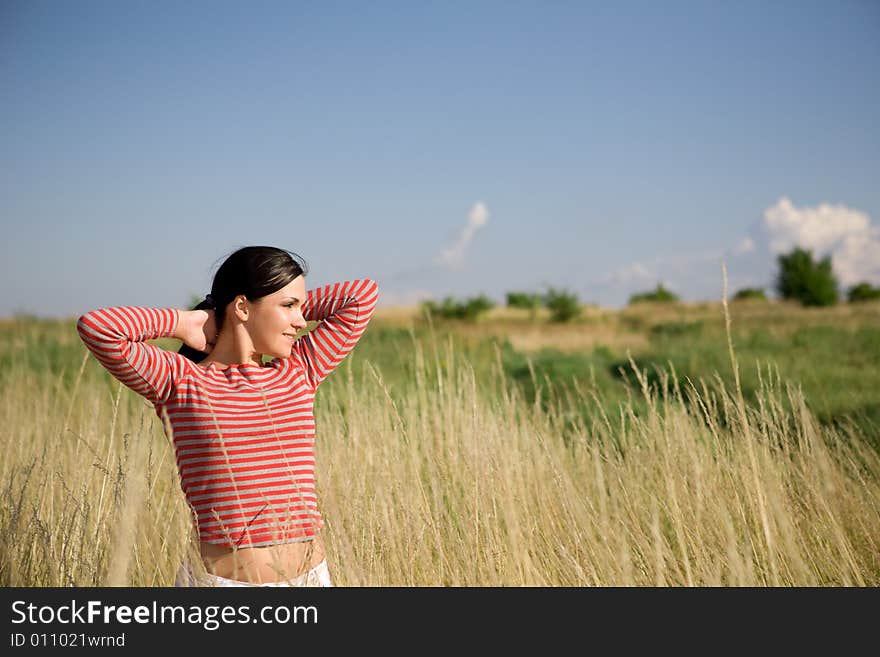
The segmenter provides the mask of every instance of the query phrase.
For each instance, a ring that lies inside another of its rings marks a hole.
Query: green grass
[[[491,366],[499,350],[506,375],[519,385],[526,400],[539,399],[545,409],[561,405],[564,412],[593,413],[592,394],[601,399],[605,413],[617,415],[621,405],[639,394],[632,367],[644,370],[651,385],[658,386],[664,371],[679,385],[718,377],[732,388],[734,379],[725,339],[719,328],[702,321],[656,323],[645,331],[649,336],[649,348],[633,353],[599,345],[588,352],[564,352],[548,347],[532,353],[517,352],[505,338],[466,339],[456,333],[455,326],[445,325],[436,333],[439,341],[452,339],[473,365],[481,386],[492,376]],[[870,365],[880,363],[880,327],[868,326],[849,328],[819,324],[796,328],[787,335],[760,328],[734,332],[733,339],[740,366],[741,387],[748,403],[755,403],[761,376],[777,375],[783,380],[801,389],[808,407],[823,425],[854,421],[872,440],[880,434],[880,367]],[[415,366],[411,356],[414,343],[428,339],[431,331],[425,327],[405,329],[373,327],[352,360],[355,368],[362,359],[381,364],[389,387],[402,395],[408,394]],[[635,401],[636,410],[646,410],[640,402]]]

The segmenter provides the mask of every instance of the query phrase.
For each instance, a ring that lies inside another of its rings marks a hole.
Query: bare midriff
[[[258,584],[283,581],[303,575],[316,566],[326,557],[321,538],[319,534],[312,540],[260,547],[249,547],[234,549],[200,541],[200,552],[207,572],[220,577]]]

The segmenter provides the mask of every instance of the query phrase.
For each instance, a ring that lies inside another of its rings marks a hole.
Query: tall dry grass
[[[316,405],[318,491],[332,576],[336,585],[513,585],[880,585],[880,460],[854,428],[834,429],[818,425],[798,392],[767,368],[757,404],[747,407],[737,389],[727,389],[719,377],[679,388],[661,373],[659,387],[639,371],[641,394],[649,403],[649,412],[638,414],[626,403],[618,416],[606,416],[597,400],[590,424],[557,408],[524,399],[505,377],[499,356],[490,377],[479,377],[451,337],[418,339],[413,335],[414,380],[409,395],[396,397],[383,380],[382,363],[346,363],[321,386]],[[3,381],[0,438],[4,502],[0,511],[0,583],[9,586],[171,585],[180,560],[195,556],[188,511],[180,489],[171,448],[152,407],[129,390],[88,375],[99,365],[85,357],[70,386],[65,377],[16,366]],[[594,398],[596,390],[578,389],[584,400]]]

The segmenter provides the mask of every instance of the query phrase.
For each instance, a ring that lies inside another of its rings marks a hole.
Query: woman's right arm
[[[309,290],[303,306],[303,317],[308,321],[319,321],[319,325],[297,340],[294,344],[291,355],[299,361],[311,386],[315,388],[328,376],[353,349],[363,334],[376,306],[379,294],[377,282],[371,279],[356,279],[340,282]]]
[[[153,403],[160,403],[167,400],[183,373],[184,357],[144,342],[150,339],[170,337],[192,342],[193,328],[199,320],[204,324],[208,316],[205,311],[182,311],[170,308],[162,309],[123,306],[95,310],[82,315],[77,321],[77,331],[86,346],[103,366],[118,380]]]

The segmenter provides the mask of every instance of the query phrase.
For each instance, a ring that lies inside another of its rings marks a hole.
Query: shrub
[[[645,302],[654,302],[669,303],[679,301],[679,296],[666,288],[659,282],[654,290],[630,295],[629,304]]]
[[[542,301],[541,295],[536,293],[514,292],[507,292],[507,306],[532,310],[540,306]]]
[[[818,262],[814,261],[812,252],[797,247],[789,253],[778,256],[779,270],[776,283],[777,290],[782,298],[800,301],[804,306],[827,306],[835,304],[838,300],[837,281],[832,271],[831,257],[827,256]]]
[[[542,305],[543,301],[542,295],[536,293],[514,292],[507,293],[507,306],[509,307],[526,309],[530,311],[530,317],[533,321],[536,317],[538,308]]]
[[[422,303],[422,307],[423,313],[433,318],[436,317],[443,317],[448,318],[455,308],[455,300],[451,297],[447,297],[439,303],[433,300],[427,300]]]
[[[464,304],[464,318],[470,320],[476,320],[478,316],[483,314],[495,306],[495,304],[489,298],[482,294],[481,295],[467,299]]]
[[[848,295],[848,301],[852,303],[880,300],[880,287],[875,287],[867,282],[861,282],[849,288]]]
[[[439,304],[430,299],[422,304],[423,311],[433,317],[440,317],[446,319],[459,319],[473,321],[495,305],[489,298],[482,294],[462,301],[457,301],[452,296],[447,297]]]
[[[550,310],[551,315],[550,320],[556,322],[564,322],[569,321],[579,315],[581,311],[581,307],[576,294],[563,290],[558,290],[551,287],[544,297],[545,306]]]
[[[734,301],[749,300],[759,300],[766,301],[767,297],[763,288],[743,288],[736,292],[733,298]]]

